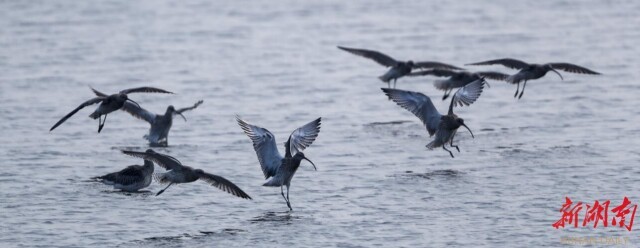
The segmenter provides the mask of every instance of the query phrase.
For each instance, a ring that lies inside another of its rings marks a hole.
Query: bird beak
[[[130,99],[128,99],[126,100],[130,101],[139,107],[141,106],[136,102]]]
[[[469,131],[472,136],[472,138],[475,138],[472,132],[469,128],[467,128],[469,127],[464,124],[461,125],[463,126]]]
[[[304,159],[311,163],[316,171],[317,171],[317,169],[314,163],[306,157],[303,157],[303,159]]]
[[[551,71],[555,72],[558,76],[559,74],[559,76],[561,79],[562,81],[563,79],[563,78],[561,74],[556,70],[552,68]]]
[[[179,115],[183,118],[186,123],[187,121],[186,117],[182,114],[178,112],[175,112],[175,114]]]

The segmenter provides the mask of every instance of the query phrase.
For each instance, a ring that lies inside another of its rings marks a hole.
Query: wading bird
[[[180,161],[168,155],[158,153],[151,149],[149,149],[144,152],[126,151],[122,151],[124,154],[152,161],[156,164],[164,168],[169,171],[162,173],[155,174],[156,180],[162,184],[167,184],[169,185],[157,193],[156,196],[161,194],[170,186],[174,184],[189,183],[198,180],[202,180],[219,189],[238,197],[246,199],[250,199],[252,198],[248,195],[237,186],[225,178],[213,174],[207,173],[200,169],[195,169],[191,167],[182,165]]]
[[[289,191],[291,180],[303,159],[311,163],[317,171],[316,165],[301,152],[313,143],[317,137],[320,131],[321,117],[295,130],[289,137],[285,145],[285,157],[281,156],[278,150],[274,135],[267,129],[247,123],[238,116],[236,116],[236,120],[247,136],[251,139],[265,178],[270,180],[262,186],[281,187],[281,194],[285,200],[288,207],[292,210],[289,198]],[[283,186],[286,186],[287,191],[286,197],[283,191]]]
[[[563,80],[562,76],[556,69],[562,70],[567,72],[585,74],[599,75],[600,73],[591,70],[580,66],[568,63],[558,63],[536,64],[529,64],[519,60],[508,58],[502,58],[504,59],[499,59],[467,64],[468,65],[490,65],[499,64],[512,69],[517,69],[521,71],[508,77],[506,81],[512,84],[517,84],[517,89],[514,95],[514,99],[516,97],[521,98],[524,92],[528,80],[538,79],[546,75],[548,71],[553,71],[555,73]],[[520,82],[523,82],[522,90],[518,97],[518,93],[520,89]]]
[[[425,68],[431,68],[448,69],[457,70],[462,69],[455,66],[438,62],[426,61],[420,62],[406,61],[398,61],[387,55],[377,51],[344,47],[340,46],[336,46],[340,49],[356,55],[371,59],[383,66],[387,67],[391,67],[385,74],[379,77],[380,80],[388,84],[389,89],[391,87],[390,83],[393,79],[395,89],[397,79],[406,75],[412,72],[412,69]]]
[[[154,166],[153,162],[148,160],[144,160],[144,166],[136,165],[131,165],[120,171],[111,173],[102,176],[91,178],[98,180],[103,183],[107,185],[112,185],[115,189],[119,189],[123,191],[131,192],[135,192],[141,189],[149,186],[152,180],[153,176]]]
[[[118,93],[107,96],[99,96],[83,103],[58,121],[50,130],[51,131],[60,125],[80,110],[85,107],[95,104],[100,103],[97,109],[91,114],[88,116],[94,119],[99,119],[99,125],[98,132],[99,134],[104,125],[107,115],[123,107],[126,101],[130,101],[139,106],[136,102],[128,98],[127,94],[134,93],[164,93],[173,94],[173,93],[162,89],[150,87],[139,87],[121,91]],[[101,118],[104,114],[104,120]]]
[[[410,73],[409,76],[424,76],[429,75],[439,77],[449,77],[445,80],[436,80],[434,83],[435,88],[445,91],[442,99],[444,100],[448,98],[453,89],[459,88],[464,86],[477,80],[482,78],[486,78],[505,81],[510,75],[498,72],[487,71],[479,72],[459,71],[455,71],[443,69],[433,69],[429,70],[424,70]],[[488,82],[486,86],[490,86]]]
[[[172,126],[173,116],[180,115],[186,122],[186,118],[182,113],[196,108],[204,102],[200,100],[191,107],[183,108],[176,110],[173,105],[168,106],[164,114],[165,115],[154,114],[139,106],[125,101],[125,104],[120,109],[139,119],[146,121],[150,124],[149,134],[144,136],[150,143],[151,146],[168,146],[168,134]],[[92,91],[98,96],[106,97],[106,95],[92,88]]]
[[[460,152],[459,147],[453,144],[453,139],[459,127],[464,126],[471,134],[474,138],[472,131],[465,125],[464,120],[453,113],[453,107],[456,106],[470,105],[476,101],[482,92],[485,82],[482,78],[459,89],[452,97],[447,115],[441,115],[436,109],[429,97],[421,93],[394,89],[382,88],[382,90],[386,95],[400,106],[411,112],[419,118],[425,126],[430,136],[435,135],[435,139],[426,145],[427,148],[432,149],[442,146],[442,148],[450,154],[452,158],[454,157],[452,152],[445,147],[446,143],[449,142],[450,147],[454,147]]]

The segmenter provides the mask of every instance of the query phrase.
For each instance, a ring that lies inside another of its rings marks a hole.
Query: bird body
[[[263,186],[274,187],[281,186],[281,193],[287,204],[290,210],[292,210],[289,199],[289,190],[291,181],[300,164],[303,159],[309,161],[316,170],[315,164],[304,155],[302,151],[313,143],[317,137],[320,130],[321,118],[312,121],[293,131],[285,144],[285,156],[280,155],[276,144],[275,137],[269,130],[249,123],[236,116],[236,120],[247,136],[251,139],[265,178],[270,180],[263,184]],[[287,186],[287,194],[285,197],[282,186]]]
[[[390,89],[390,82],[393,81],[395,86],[396,80],[411,73],[413,69],[438,68],[456,70],[462,69],[452,65],[431,61],[412,62],[411,60],[407,61],[399,61],[381,52],[370,50],[338,46],[338,48],[347,52],[360,56],[371,59],[383,66],[391,68],[386,73],[378,77],[382,82],[387,83]]]
[[[132,156],[141,158],[152,161],[168,171],[164,173],[157,173],[155,176],[158,181],[163,184],[168,184],[168,186],[156,194],[156,196],[161,194],[169,187],[174,184],[180,184],[193,182],[198,180],[202,180],[219,189],[235,196],[246,199],[251,199],[251,197],[242,190],[239,187],[223,177],[208,173],[200,169],[195,169],[191,167],[183,165],[180,161],[168,155],[158,153],[151,149],[149,149],[144,152],[126,151],[121,151],[125,154]]]
[[[382,91],[392,100],[418,117],[425,126],[430,137],[435,135],[435,138],[425,146],[430,149],[441,147],[453,157],[453,154],[444,146],[448,143],[459,151],[459,147],[453,144],[453,139],[459,127],[463,126],[468,129],[473,138],[473,134],[464,122],[464,120],[453,113],[453,106],[461,106],[473,104],[479,97],[484,87],[485,81],[481,78],[459,89],[453,96],[450,104],[448,113],[444,116],[438,112],[429,97],[421,93],[394,89],[387,89],[383,88]]]
[[[594,71],[584,67],[568,63],[563,63],[530,64],[519,60],[508,58],[502,58],[504,59],[499,59],[467,64],[468,65],[490,65],[499,64],[512,69],[518,69],[519,71],[515,74],[507,78],[506,81],[512,84],[517,84],[517,89],[514,98],[516,97],[521,98],[525,89],[527,81],[538,79],[546,75],[550,71],[555,73],[563,80],[562,75],[555,69],[573,73],[584,74],[599,75],[600,73]],[[522,90],[518,96],[521,81],[523,84]]]
[[[107,185],[112,185],[115,189],[119,189],[123,191],[134,192],[144,188],[148,187],[152,181],[153,176],[154,166],[153,162],[148,160],[144,160],[144,166],[136,165],[131,165],[120,171],[111,173],[101,176],[92,178],[99,180],[103,183]]]

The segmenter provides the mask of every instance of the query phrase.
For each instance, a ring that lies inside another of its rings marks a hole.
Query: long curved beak
[[[303,157],[303,159],[304,159],[311,163],[316,171],[317,171],[317,169],[314,163],[306,157]]]
[[[469,128],[467,128],[469,127],[464,124],[461,125],[463,126],[469,131],[472,136],[472,138],[475,138],[472,132]]]
[[[186,123],[187,121],[186,117],[182,114],[178,112],[175,112],[176,115],[180,115],[184,120]]]
[[[139,107],[141,106],[136,102],[130,99],[128,99],[126,100],[130,101]]]
[[[556,70],[552,68],[551,71],[555,72],[558,76],[559,74],[559,76],[561,79],[562,81],[563,79],[563,78],[561,74]]]

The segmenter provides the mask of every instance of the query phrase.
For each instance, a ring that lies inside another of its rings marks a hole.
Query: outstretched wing
[[[297,153],[302,151],[313,143],[317,137],[320,131],[321,118],[317,118],[317,119],[308,123],[293,131],[289,137],[288,142],[287,141],[289,147],[287,147],[288,151],[292,156]]]
[[[457,91],[452,98],[448,113],[448,115],[453,115],[453,106],[460,106],[469,105],[473,103],[478,99],[482,92],[485,84],[484,77],[473,82],[468,84]]]
[[[239,187],[223,177],[204,172],[198,174],[200,180],[202,180],[221,190],[231,194],[238,197],[246,199],[253,199],[242,190]]]
[[[57,122],[50,130],[51,131],[58,127],[60,125],[80,110],[85,107],[102,102],[107,97],[103,97],[99,96],[99,97],[94,98],[87,101],[83,103],[75,109],[66,115]]]
[[[584,67],[579,66],[574,64],[566,63],[549,63],[553,69],[558,69],[573,73],[586,74],[600,75],[600,73],[594,71]]]
[[[276,174],[277,170],[281,163],[283,157],[280,155],[276,145],[275,136],[268,130],[264,128],[250,124],[243,120],[238,116],[236,116],[236,120],[245,133],[252,141],[254,149],[256,153],[264,175],[265,179],[273,176]]]
[[[138,88],[133,88],[120,91],[120,93],[126,94],[133,93],[160,93],[175,94],[172,92],[161,89],[152,87],[136,87]]]
[[[527,67],[530,65],[527,63],[519,60],[508,58],[502,58],[504,59],[499,59],[480,62],[468,64],[465,65],[490,65],[499,64],[512,69],[522,69]]]
[[[478,72],[476,73],[482,77],[491,79],[495,80],[499,80],[506,81],[506,80],[510,75],[498,72],[486,71],[484,72]]]
[[[449,64],[439,62],[429,61],[423,61],[414,63],[413,69],[414,68],[419,68],[428,69],[432,68],[439,69],[458,70],[462,70],[463,69]]]
[[[144,109],[139,106],[134,104],[127,101],[125,101],[124,106],[120,109],[126,112],[139,119],[144,120],[151,124],[153,124],[155,120],[156,114],[150,112]],[[104,96],[106,97],[107,95],[91,87],[91,90],[98,96]]]
[[[429,70],[425,70],[415,71],[407,75],[410,76],[423,76],[430,75],[440,77],[450,77],[454,76],[459,73],[457,72],[445,69],[431,69]]]
[[[167,170],[180,169],[184,166],[174,157],[167,155],[158,153],[150,149],[145,152],[127,151],[123,150],[122,152],[127,155],[140,158],[151,161]]]
[[[336,46],[340,49],[356,55],[371,59],[380,64],[386,67],[390,67],[394,66],[398,63],[396,60],[389,56],[380,52],[369,50],[362,49],[350,48],[340,46]]]
[[[203,103],[203,100],[199,100],[199,101],[195,103],[192,107],[180,108],[182,109],[175,110],[177,111],[175,112],[180,114],[186,111],[188,111],[192,110],[196,108]]]
[[[426,127],[429,134],[433,135],[437,130],[441,115],[436,109],[429,97],[421,93],[396,89],[382,88],[382,91],[390,98],[400,106],[411,112],[421,120]]]

